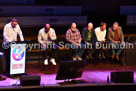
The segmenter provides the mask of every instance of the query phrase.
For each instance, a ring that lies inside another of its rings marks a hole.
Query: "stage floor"
[[[101,62],[97,63],[87,63],[84,69],[84,71],[81,78],[74,79],[77,80],[81,82],[80,85],[82,84],[84,85],[88,84],[93,85],[110,84],[115,84],[110,82],[112,81],[108,81],[111,83],[107,83],[107,76],[109,75],[110,78],[110,73],[114,71],[133,71],[134,73],[134,85],[136,82],[136,66],[123,66],[119,64],[111,63],[113,64],[109,63],[106,63]],[[41,77],[41,86],[60,86],[61,83],[64,83],[64,80],[56,80],[56,75],[58,70],[59,64],[58,65],[53,68],[55,69],[51,69],[50,66],[41,68],[38,68],[38,63],[36,62],[27,62],[26,65],[26,73],[29,75],[40,75]],[[7,80],[0,81],[0,86],[1,88],[6,87],[13,87],[13,84],[17,84],[19,85],[20,83],[19,78],[20,80],[20,76],[15,76],[8,78],[10,77],[2,76],[7,78],[5,79]]]

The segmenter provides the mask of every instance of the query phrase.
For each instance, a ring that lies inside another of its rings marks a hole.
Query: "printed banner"
[[[13,44],[11,45],[10,58],[10,75],[21,74],[25,73],[25,64],[26,50],[26,44]]]

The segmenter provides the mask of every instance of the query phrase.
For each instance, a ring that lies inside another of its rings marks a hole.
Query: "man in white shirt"
[[[51,28],[50,24],[47,24],[43,27],[45,28],[42,28],[39,32],[38,37],[38,41],[42,46],[42,48],[45,48],[45,51],[43,51],[43,55],[45,60],[44,59],[44,64],[47,65],[48,65],[48,58],[47,54],[51,54],[50,57],[50,63],[51,61],[53,65],[56,65],[55,59],[56,55],[56,50],[55,50],[57,45],[55,43],[55,47],[53,44],[53,40],[54,41],[57,39],[55,31],[53,28]],[[49,46],[50,45],[52,46]]]
[[[9,71],[10,61],[10,52],[9,54],[10,48],[7,47],[9,47],[9,43],[12,42],[18,41],[17,40],[17,35],[21,36],[20,37],[20,40],[23,41],[24,41],[24,38],[22,32],[18,23],[18,20],[16,18],[12,18],[11,22],[10,22],[4,26],[3,34],[4,40],[4,44],[5,48],[6,48],[8,49],[4,49],[4,53],[6,60],[6,75],[9,75]]]
[[[23,41],[24,41],[24,38],[22,32],[18,23],[18,20],[15,18],[13,18],[10,23],[6,24],[4,27],[3,33],[4,39],[4,43],[17,41],[17,35],[21,36],[20,37],[20,40]]]
[[[103,44],[104,42],[105,44],[106,38],[106,26],[107,26],[105,22],[101,22],[100,27],[98,27],[95,29],[95,33],[98,41]],[[101,60],[101,57],[105,59],[104,52],[102,49],[103,49],[103,48],[99,50],[99,56],[98,56]],[[99,46],[101,45],[96,45]]]
[[[100,27],[98,27],[95,29],[96,37],[97,35],[97,40],[100,42],[105,42],[106,38],[105,40],[106,34],[106,23],[102,22],[100,25]]]

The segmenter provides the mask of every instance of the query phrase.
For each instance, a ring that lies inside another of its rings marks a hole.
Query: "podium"
[[[6,49],[6,75],[9,76],[17,75],[21,74],[25,74],[25,69],[26,65],[25,67],[26,63],[26,50],[27,42],[23,41],[19,42],[15,42],[9,43],[10,45],[8,49]]]

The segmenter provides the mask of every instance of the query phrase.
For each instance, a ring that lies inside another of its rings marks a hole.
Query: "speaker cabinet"
[[[135,66],[136,64],[136,46],[135,44],[133,49],[127,49],[125,50],[125,54],[126,64],[128,65]]]
[[[130,71],[126,72],[111,72],[111,81],[117,83],[133,83],[134,81],[134,79],[133,74],[134,76],[133,72],[128,72]]]
[[[20,85],[25,86],[31,86],[40,85],[41,78],[40,75],[22,75],[20,79]]]

